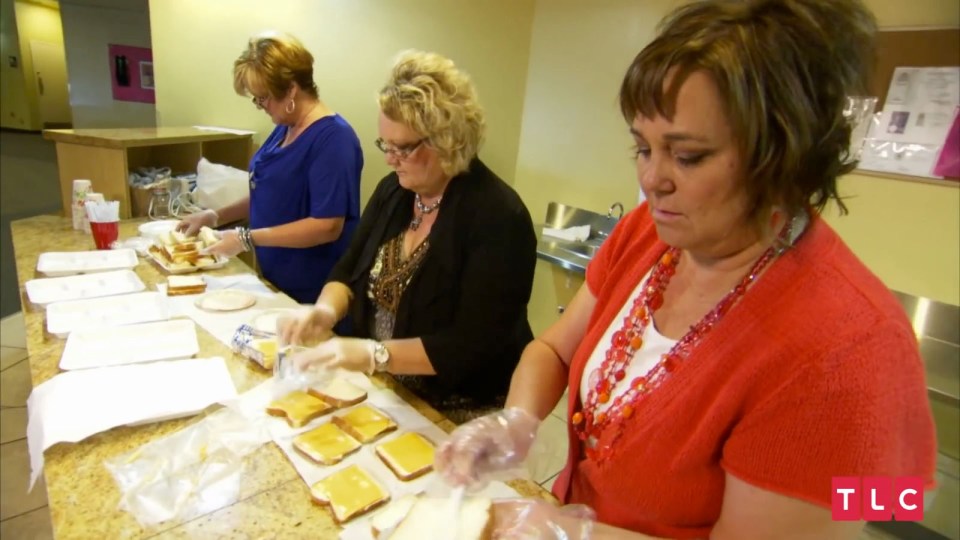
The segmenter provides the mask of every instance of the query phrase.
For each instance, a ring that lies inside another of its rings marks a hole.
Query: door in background
[[[42,41],[30,40],[30,47],[38,98],[40,122],[43,128],[57,128],[70,127],[72,123],[72,117],[69,102],[68,81],[64,49],[62,45]]]

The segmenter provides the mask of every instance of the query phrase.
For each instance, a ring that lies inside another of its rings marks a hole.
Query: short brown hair
[[[856,164],[849,154],[850,128],[843,115],[846,96],[863,94],[874,59],[875,18],[859,0],[706,0],[679,7],[659,24],[656,38],[638,54],[626,72],[620,91],[620,109],[629,124],[638,116],[673,118],[677,91],[690,73],[701,70],[708,72],[716,83],[748,171],[746,188],[752,200],[751,216],[756,217],[763,208],[778,203],[793,211],[811,205],[819,211],[833,197],[844,214],[847,210],[837,195],[836,178],[853,170]]]
[[[468,74],[456,67],[452,60],[435,53],[411,50],[400,53],[385,86],[381,89],[378,100],[381,111],[393,121],[402,123],[422,136],[428,138],[430,146],[436,150],[441,167],[445,173],[454,176],[467,170],[471,159],[476,156],[483,139],[485,124],[483,111],[478,102],[474,86]]]
[[[234,63],[234,89],[238,95],[253,95],[261,97],[268,93],[276,99],[282,98],[294,83],[314,98],[318,97],[317,87],[313,79],[313,56],[297,39],[290,35],[271,32],[253,37],[249,40],[247,48]]]

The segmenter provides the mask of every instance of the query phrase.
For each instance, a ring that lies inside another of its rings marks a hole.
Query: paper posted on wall
[[[933,172],[934,163],[943,146],[953,120],[955,108],[960,102],[960,67],[897,67],[894,72],[883,109],[874,122],[863,148],[860,168],[924,176],[936,176]]]

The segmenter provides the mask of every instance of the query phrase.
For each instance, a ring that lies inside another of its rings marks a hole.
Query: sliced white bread
[[[301,427],[315,418],[334,410],[329,404],[305,392],[297,390],[269,404],[265,412],[273,416],[284,417],[290,426],[296,428]]]
[[[334,416],[332,421],[354,438],[364,444],[371,442],[388,432],[395,430],[398,425],[387,415],[369,404],[365,404],[351,410],[343,415]]]
[[[435,450],[434,446],[426,437],[416,432],[407,432],[389,441],[376,445],[375,450],[377,455],[401,481],[407,481],[417,478],[431,471],[433,467]]]
[[[491,536],[493,520],[492,503],[490,499],[477,497],[463,499],[458,517],[450,514],[450,498],[432,498],[420,497],[389,537],[389,540],[417,540],[438,538],[457,540],[488,540]],[[450,528],[456,520],[456,533],[451,535]]]
[[[307,391],[313,395],[329,403],[333,406],[339,408],[349,407],[364,401],[367,397],[366,391],[342,377],[337,377],[324,387],[318,390],[312,388]]]
[[[166,293],[168,296],[189,295],[203,293],[206,289],[206,283],[200,276],[184,276],[175,275],[167,277],[167,284]]]
[[[360,448],[361,444],[351,437],[337,426],[329,422],[296,437],[293,441],[293,447],[302,454],[317,463],[324,465],[332,465],[338,463],[346,456]]]
[[[418,499],[417,495],[407,494],[391,502],[370,518],[371,533],[375,539],[379,539],[381,535],[397,526],[406,515]]]
[[[316,503],[330,506],[337,523],[342,524],[388,501],[390,496],[388,491],[368,473],[357,465],[351,465],[327,477],[311,486],[311,496]]]

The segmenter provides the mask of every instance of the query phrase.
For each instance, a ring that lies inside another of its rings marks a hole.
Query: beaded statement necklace
[[[611,455],[614,443],[623,435],[625,421],[633,415],[639,403],[687,360],[693,350],[743,295],[764,268],[794,241],[794,218],[783,230],[774,245],[767,249],[735,287],[720,300],[718,304],[695,325],[644,375],[624,383],[627,367],[644,344],[642,337],[652,318],[653,313],[663,305],[663,294],[676,270],[681,251],[674,247],[669,248],[655,265],[619,329],[612,335],[611,344],[599,368],[592,372],[588,381],[589,390],[581,408],[570,417],[578,438],[584,442],[586,457],[602,463]],[[610,403],[612,391],[619,384],[629,384],[629,388],[613,400],[605,411],[598,411],[599,405]],[[612,432],[604,433],[612,427]]]
[[[439,206],[442,200],[442,196],[438,197],[436,201],[429,206],[426,206],[422,201],[420,194],[418,192],[415,196],[415,201],[418,212],[410,222],[409,226],[410,230],[416,231],[422,223],[423,216],[434,212]]]

